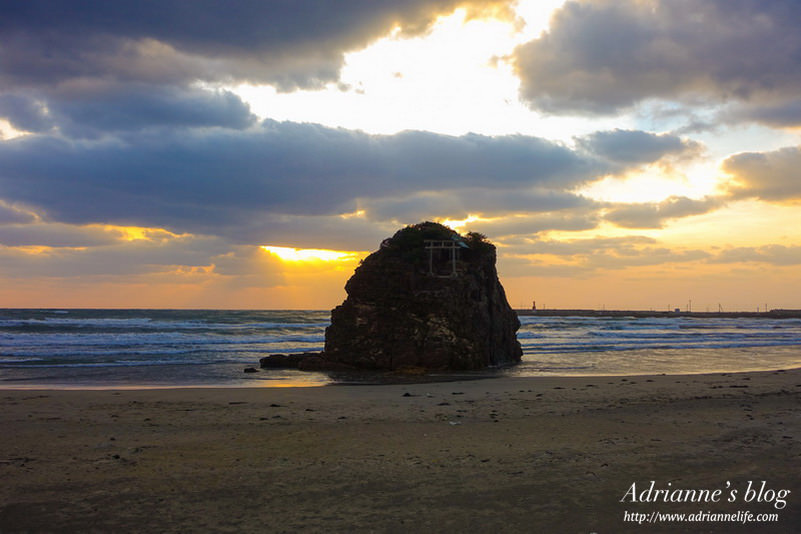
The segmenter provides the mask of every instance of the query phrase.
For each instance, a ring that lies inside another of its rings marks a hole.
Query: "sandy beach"
[[[600,532],[797,532],[801,523],[801,370],[756,373],[670,376],[539,378],[500,378],[456,382],[373,386],[329,386],[317,388],[110,390],[2,390],[0,453],[0,532]],[[779,521],[742,523],[708,521],[637,523],[632,513],[775,513]],[[638,494],[652,482],[656,488],[722,490],[720,502],[622,502],[634,482]],[[725,502],[734,488],[734,503]]]

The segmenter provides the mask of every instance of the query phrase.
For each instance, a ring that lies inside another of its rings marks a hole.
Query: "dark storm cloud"
[[[801,16],[801,4],[794,0],[656,0],[645,2],[634,0],[584,0],[567,2],[551,21],[550,31],[540,38],[519,47],[514,57],[522,82],[521,94],[532,106],[551,111],[611,113],[650,98],[670,99],[700,102],[711,99],[717,101],[759,99],[781,101],[797,98],[797,89],[801,83],[801,33],[797,30]]]
[[[661,202],[654,203],[619,204],[610,208],[604,215],[604,219],[626,228],[662,228],[668,220],[703,214],[720,208],[723,204],[722,199],[715,197],[709,197],[702,199],[692,199],[685,197],[671,197]]]
[[[361,48],[399,26],[408,34],[422,33],[442,14],[448,14],[461,5],[476,11],[486,11],[507,3],[472,0],[340,0],[334,3],[311,0],[282,0],[269,2],[198,0],[142,0],[134,2],[111,2],[103,0],[27,0],[23,2],[4,2],[0,10],[0,80],[4,86],[35,86],[91,78],[172,83],[181,83],[193,80],[219,81],[232,79],[274,83],[285,89],[315,86],[336,79],[346,51]]]
[[[585,183],[606,172],[604,164],[542,139],[518,136],[488,137],[474,134],[456,137],[409,131],[391,136],[378,136],[315,125],[266,121],[261,127],[245,130],[167,130],[154,135],[139,131],[117,138],[73,142],[60,137],[40,135],[17,139],[0,144],[0,197],[39,208],[49,220],[81,224],[94,222],[163,227],[175,230],[214,234],[265,214],[326,215],[355,211],[357,199],[466,188],[506,191],[522,190],[538,186],[558,191]]]
[[[611,161],[626,165],[635,165],[655,162],[667,156],[687,156],[697,153],[700,147],[697,143],[682,139],[678,136],[667,134],[655,134],[642,131],[617,129],[610,131],[600,131],[577,139],[577,143],[581,148]]]
[[[729,184],[728,191],[733,198],[756,198],[772,202],[797,201],[801,199],[801,147],[787,147],[776,151],[760,153],[742,153],[731,156],[724,161],[722,166],[723,170],[731,176],[734,181]]]
[[[171,87],[157,87],[138,84],[114,89],[94,92],[83,92],[72,97],[57,101],[51,108],[51,114],[62,115],[66,124],[61,129],[74,136],[89,133],[99,134],[152,127],[219,127],[241,129],[253,125],[256,119],[247,105],[239,97],[228,91],[212,91]]]
[[[241,129],[253,125],[256,119],[247,105],[237,96],[230,92],[163,86],[134,84],[127,86],[114,86],[78,91],[53,92],[40,98],[25,95],[11,94],[0,96],[0,117],[5,116],[16,129],[31,132],[43,132],[57,127],[61,133],[69,137],[92,137],[126,131],[148,128],[181,127],[219,127]]]

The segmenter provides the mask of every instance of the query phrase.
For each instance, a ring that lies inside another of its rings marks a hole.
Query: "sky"
[[[801,33],[801,4],[794,0],[370,0],[188,1],[28,0],[0,5],[0,307],[43,307],[328,309],[342,302],[345,282],[362,259],[403,226],[429,220],[484,234],[497,246],[499,275],[513,307],[629,309],[756,310],[801,307]]]

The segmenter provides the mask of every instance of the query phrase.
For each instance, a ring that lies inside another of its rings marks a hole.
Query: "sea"
[[[294,311],[168,310],[0,309],[0,389],[122,389],[127,388],[319,386],[342,383],[374,383],[385,379],[387,375],[304,372],[292,370],[262,370],[245,373],[246,367],[258,368],[259,358],[269,354],[319,351],[323,349],[325,329],[330,320],[330,311]],[[595,376],[660,374],[686,374],[786,369],[801,367],[801,319],[760,317],[570,317],[522,316],[518,337],[524,352],[522,363],[513,367],[469,373],[441,373],[427,379],[451,379],[502,376]]]

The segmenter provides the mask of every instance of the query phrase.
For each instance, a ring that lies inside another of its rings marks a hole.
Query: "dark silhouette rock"
[[[470,232],[465,237],[438,223],[426,222],[404,228],[382,243],[380,249],[364,259],[346,285],[347,299],[331,312],[331,325],[326,329],[325,350],[321,353],[275,354],[260,359],[261,368],[293,368],[308,371],[346,371],[358,369],[388,370],[413,375],[434,369],[469,370],[514,364],[520,361],[522,351],[515,334],[520,325],[517,315],[509,305],[497,275],[495,247],[479,234]]]
[[[274,354],[259,359],[261,368],[272,369],[287,369],[289,368],[298,369],[303,361],[310,358],[320,357],[322,353],[318,353]]]
[[[522,350],[515,336],[520,324],[516,314],[509,305],[497,275],[495,247],[479,234],[470,233],[463,237],[441,224],[426,222],[405,228],[383,242],[380,249],[364,259],[346,285],[347,299],[332,311],[331,324],[326,330],[325,349],[321,357],[327,364],[339,364],[357,368],[394,370],[412,368],[465,370],[514,364],[520,361]]]

